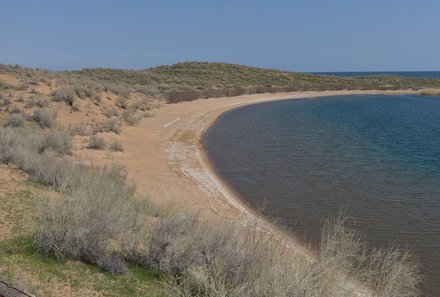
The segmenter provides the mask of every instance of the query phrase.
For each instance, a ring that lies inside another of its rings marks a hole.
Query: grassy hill
[[[0,65],[0,73],[6,73],[20,79],[23,83],[27,82],[31,84],[40,80],[55,80],[61,83],[73,84],[77,83],[98,86],[109,86],[141,93],[147,96],[163,98],[170,102],[176,102],[200,98],[234,96],[242,94],[284,92],[312,90],[371,89],[407,89],[440,88],[440,79],[421,79],[390,76],[340,77],[299,73],[252,67],[233,64],[198,62],[186,62],[167,66],[163,66],[138,70],[129,70],[102,68],[86,69],[78,71],[49,71],[17,67],[5,65]]]

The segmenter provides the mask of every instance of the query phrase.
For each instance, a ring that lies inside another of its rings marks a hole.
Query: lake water
[[[365,234],[370,245],[387,247],[390,244],[408,248],[420,261],[426,284],[423,289],[426,296],[440,296],[440,97],[425,97],[414,95],[358,95],[279,101],[248,106],[227,112],[207,131],[204,141],[209,156],[219,174],[244,200],[270,217],[280,218],[298,237],[318,242],[323,219],[336,216],[341,209],[348,216],[355,218],[357,228]]]

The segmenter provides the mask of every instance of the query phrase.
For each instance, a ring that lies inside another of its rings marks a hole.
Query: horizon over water
[[[440,296],[440,97],[425,97],[417,95],[351,95],[279,101],[246,106],[224,113],[205,135],[204,142],[209,158],[221,177],[249,204],[271,218],[280,218],[285,225],[289,226],[297,237],[319,243],[319,235],[323,219],[336,216],[340,210],[356,220],[356,228],[366,235],[367,241],[371,246],[378,247],[392,245],[409,248],[410,252],[419,258],[425,282],[423,292],[427,297]]]

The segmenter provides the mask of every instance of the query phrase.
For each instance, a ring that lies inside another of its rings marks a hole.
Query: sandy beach
[[[203,147],[202,140],[203,134],[216,120],[223,112],[246,105],[278,100],[306,98],[315,98],[321,96],[360,94],[392,94],[411,93],[411,91],[325,91],[323,92],[303,92],[247,95],[228,98],[203,99],[175,104],[166,104],[155,110],[153,118],[147,118],[138,127],[125,127],[121,137],[125,147],[125,153],[116,155],[111,157],[112,161],[120,162],[126,166],[130,178],[137,182],[140,193],[157,203],[174,203],[208,216],[215,215],[235,219],[251,218],[261,220],[251,208],[238,197],[223,181],[215,172],[208,159]]]

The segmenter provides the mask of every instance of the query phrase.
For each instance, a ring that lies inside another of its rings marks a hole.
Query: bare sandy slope
[[[126,167],[130,177],[137,182],[140,193],[147,195],[150,199],[156,202],[173,202],[201,212],[207,215],[215,214],[235,218],[253,216],[252,212],[227,186],[213,171],[208,161],[201,142],[202,135],[210,125],[225,111],[245,105],[263,102],[293,98],[314,98],[318,96],[323,96],[349,94],[387,94],[410,93],[410,91],[327,91],[323,92],[301,92],[278,94],[259,94],[228,98],[203,99],[175,104],[167,104],[155,111],[155,117],[145,119],[138,127],[124,127],[121,139],[125,147],[125,153],[112,154],[108,159],[123,163]]]

